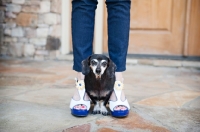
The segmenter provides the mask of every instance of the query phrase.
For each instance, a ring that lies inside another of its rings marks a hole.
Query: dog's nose
[[[96,71],[97,74],[100,74],[101,73],[101,69],[99,68],[97,68]]]

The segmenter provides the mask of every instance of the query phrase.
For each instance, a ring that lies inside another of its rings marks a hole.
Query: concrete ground
[[[59,131],[68,132],[120,132],[169,132],[200,132],[200,70],[196,68],[186,67],[166,67],[136,64],[138,65],[127,65],[127,70],[124,74],[125,84],[125,92],[131,107],[130,113],[128,117],[119,119],[109,116],[104,116],[100,114],[94,115],[90,114],[86,117],[82,118],[75,117],[71,115],[69,107],[70,99],[75,90],[75,83],[74,78],[76,77],[75,72],[71,69],[72,65],[72,61],[39,61],[4,59],[0,59],[0,132],[61,132]]]

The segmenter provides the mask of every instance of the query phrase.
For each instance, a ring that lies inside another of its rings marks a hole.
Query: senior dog
[[[116,66],[111,59],[110,59],[104,55],[100,54],[94,54],[82,61],[82,72],[85,76],[85,80],[84,78],[85,84],[86,92],[94,104],[94,108],[92,112],[93,114],[97,114],[108,115],[109,113],[106,107],[106,106],[113,91],[114,87],[115,79],[116,81],[115,74]]]

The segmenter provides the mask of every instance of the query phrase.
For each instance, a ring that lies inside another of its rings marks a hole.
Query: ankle
[[[80,72],[77,72],[77,79],[80,80],[84,80],[85,76]]]
[[[122,84],[124,79],[123,78],[122,72],[115,72],[116,80],[116,81],[120,81]]]

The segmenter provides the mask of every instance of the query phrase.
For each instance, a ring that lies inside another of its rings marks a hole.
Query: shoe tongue
[[[78,90],[82,90],[86,87],[85,86],[84,80],[80,80],[76,82],[76,87]]]
[[[122,90],[123,88],[123,83],[119,81],[115,81],[115,86],[113,87],[117,90]]]

